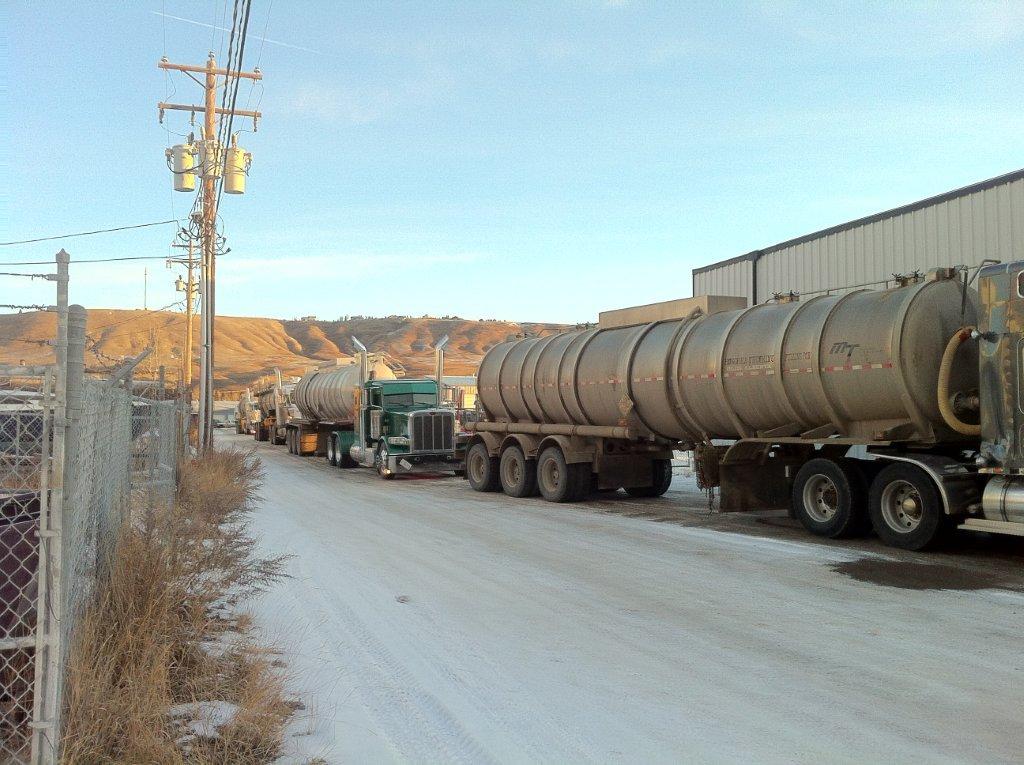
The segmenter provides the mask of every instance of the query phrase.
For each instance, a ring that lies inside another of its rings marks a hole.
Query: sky
[[[301,2],[253,0],[244,66],[263,70],[263,84],[240,89],[238,104],[265,112],[257,132],[241,132],[238,143],[254,154],[246,195],[222,198],[221,217],[230,252],[217,260],[219,314],[275,317],[409,314],[565,322],[593,321],[600,310],[689,296],[692,268],[1020,168],[1024,127],[1024,2],[645,2],[588,0],[535,2]],[[187,113],[172,112],[158,125],[157,101],[199,102],[201,89],[184,75],[159,71],[158,59],[201,64],[209,50],[226,52],[224,0],[38,3],[16,0],[0,9],[0,126],[3,130],[0,239],[7,241],[185,217],[193,196],[174,192],[162,152],[189,130]],[[158,261],[72,266],[71,299],[89,307],[142,308],[144,269],[148,269],[147,305],[154,309],[175,302],[174,271]],[[48,259],[62,246],[76,259],[167,254],[174,226],[0,248],[0,263]],[[0,303],[53,303],[53,284],[0,276]]]

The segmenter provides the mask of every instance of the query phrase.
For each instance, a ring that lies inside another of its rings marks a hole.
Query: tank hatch
[[[705,314],[747,308],[747,299],[743,297],[708,295],[700,295],[692,297],[626,308],[604,311],[599,314],[598,328],[603,329],[631,326],[659,321],[687,318],[696,308]]]

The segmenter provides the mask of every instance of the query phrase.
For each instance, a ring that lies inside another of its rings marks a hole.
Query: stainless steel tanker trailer
[[[250,389],[246,389],[241,396],[236,407],[235,420],[237,434],[255,435],[257,422],[259,421],[261,414],[255,397]]]
[[[297,383],[292,398],[298,414],[290,419],[285,440],[291,454],[324,456],[333,467],[372,466],[382,477],[390,478],[397,474],[445,471],[459,472],[463,455],[455,429],[455,411],[442,406],[438,381],[443,370],[443,339],[437,346],[437,379],[397,377],[393,367],[382,354],[368,354],[364,345],[353,339],[360,352],[359,359],[324,365],[307,373]]]
[[[279,370],[275,369],[274,375],[259,381],[254,388],[251,395],[257,414],[254,430],[255,441],[269,441],[276,445],[285,444],[288,422],[294,413],[290,398],[295,387],[295,382],[285,382]]]
[[[735,308],[725,299],[707,297],[605,313],[597,327],[501,343],[486,353],[478,373],[481,420],[473,424],[466,466],[472,488],[524,497],[538,492],[550,501],[577,501],[593,489],[625,489],[634,496],[659,496],[669,489],[673,449],[694,449],[701,485],[720,488],[723,511],[787,506],[809,531],[827,537],[853,535],[872,527],[886,543],[913,550],[929,546],[951,528],[1024,534],[1024,407],[1021,379],[1024,344],[1024,261],[980,269],[975,292],[965,270],[948,268],[902,278],[896,288],[811,297],[786,296],[748,308]]]

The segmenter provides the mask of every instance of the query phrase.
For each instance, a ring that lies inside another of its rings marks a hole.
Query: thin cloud
[[[231,30],[226,28],[156,11],[151,11],[152,14],[165,18],[185,23],[218,31],[230,32]],[[311,53],[318,55],[323,55],[321,51],[273,39],[250,33],[251,37],[269,44]]]

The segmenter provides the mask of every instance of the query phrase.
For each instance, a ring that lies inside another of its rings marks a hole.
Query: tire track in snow
[[[318,588],[311,588],[306,593],[315,596],[321,625],[332,628],[325,635],[340,638],[334,642],[325,640],[324,644],[337,659],[338,665],[349,668],[354,676],[354,684],[361,703],[380,726],[380,732],[400,756],[418,762],[442,761],[454,763],[487,763],[495,762],[439,700],[420,686],[412,674],[377,638],[353,610],[339,600],[331,600]],[[311,578],[300,556],[297,560],[297,567],[302,579]]]

